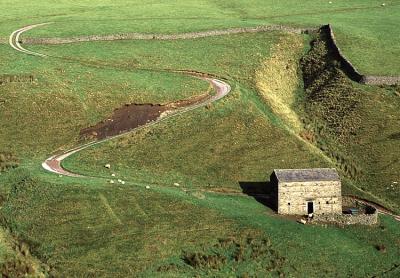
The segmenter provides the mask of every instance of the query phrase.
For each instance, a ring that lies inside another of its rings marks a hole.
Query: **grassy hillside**
[[[293,221],[271,215],[271,211],[248,197],[201,193],[194,191],[184,191],[180,188],[174,189],[165,189],[154,187],[146,189],[141,184],[112,185],[96,181],[86,181],[84,186],[76,180],[68,179],[55,183],[32,177],[28,172],[17,170],[8,178],[12,189],[2,209],[4,220],[14,233],[28,242],[33,253],[48,265],[48,272],[53,275],[64,276],[88,274],[98,277],[114,276],[119,277],[140,274],[145,277],[186,276],[198,275],[212,277],[261,274],[273,277],[281,275],[320,277],[321,273],[326,277],[346,276],[351,274],[357,277],[372,276],[391,269],[398,260],[400,247],[396,240],[399,236],[398,224],[392,219],[382,216],[380,226],[368,227],[327,228],[320,226],[302,226]],[[318,257],[308,264],[304,264],[304,257],[319,253]],[[385,246],[385,252],[378,251],[376,246]]]
[[[198,40],[163,42],[148,42],[146,47],[147,55],[158,61],[159,67],[176,68],[186,67],[191,69],[216,73],[225,77],[235,86],[234,91],[220,102],[160,124],[153,128],[139,132],[125,138],[114,141],[81,153],[67,161],[65,165],[75,171],[89,173],[101,173],[105,176],[111,176],[103,167],[107,162],[115,166],[114,170],[126,179],[139,178],[146,182],[171,184],[175,182],[202,187],[206,186],[235,188],[240,190],[238,181],[263,181],[273,168],[304,167],[308,165],[329,165],[324,160],[314,153],[310,147],[286,131],[282,122],[264,103],[256,91],[256,71],[264,60],[270,56],[271,43],[278,38],[282,41],[295,37],[298,43],[296,56],[290,59],[298,59],[303,51],[304,37],[273,33],[269,34],[251,34],[209,38]],[[144,42],[117,42],[116,52],[122,52],[118,49],[129,44],[140,54],[144,52],[144,48],[139,48]],[[78,47],[74,46],[60,46],[68,51],[59,51],[66,54]],[[143,64],[155,64],[150,61]],[[201,59],[207,55],[208,59]]]
[[[240,193],[249,185],[263,189],[273,168],[338,167],[343,181],[343,191],[372,199],[400,211],[399,114],[399,87],[362,86],[348,81],[322,45],[316,42],[308,53],[310,36],[271,32],[174,41],[124,41],[79,43],[67,45],[34,45],[25,47],[54,56],[45,59],[22,54],[5,45],[0,45],[0,218],[0,272],[11,277],[43,273],[56,276],[127,277],[132,276],[155,277],[347,277],[395,277],[399,270],[400,244],[400,224],[391,217],[379,216],[379,225],[342,227],[318,225],[301,225],[289,218],[279,217],[260,200]],[[334,25],[341,47],[363,72],[381,74],[400,74],[398,59],[399,50],[395,35],[399,4],[390,0],[384,8],[379,1],[277,1],[145,1],[107,1],[59,1],[41,0],[33,5],[22,1],[1,1],[0,38],[22,26],[36,22],[55,21],[53,25],[32,30],[29,36],[69,36],[123,32],[157,32],[170,33],[275,23],[306,26],[329,22]],[[78,144],[79,130],[107,118],[113,110],[127,103],[164,103],[197,95],[210,89],[206,82],[173,72],[177,68],[213,73],[226,80],[232,87],[232,92],[220,101],[73,155],[64,162],[67,169],[97,177],[79,179],[58,176],[44,171],[39,164],[54,151],[67,149]],[[104,167],[105,163],[111,163],[111,170]]]
[[[91,1],[81,1],[74,3],[67,1],[60,1],[56,2],[44,0],[31,4],[21,1],[2,1],[0,8],[2,17],[0,31],[0,36],[5,37],[18,28],[32,23],[55,22],[55,24],[39,28],[28,32],[33,36],[72,36],[90,34],[105,34],[135,32],[146,32],[177,33],[190,31],[269,24],[287,24],[297,26],[312,26],[330,23],[334,25],[338,40],[345,53],[361,71],[369,74],[400,75],[400,70],[398,57],[400,56],[399,39],[397,35],[398,17],[400,6],[396,0],[385,1],[386,6],[381,6],[382,1],[372,0],[358,0],[348,1],[344,0],[330,1],[312,0],[299,2],[292,0],[274,1],[254,0],[250,2],[241,0],[229,1],[214,1],[210,0],[194,1],[164,1],[157,3],[150,1],[128,1],[124,0],[112,1],[107,0],[97,1],[95,6]]]
[[[400,102],[398,87],[387,87],[361,86],[350,81],[340,69],[326,45],[323,34],[312,41],[311,51],[301,60],[305,89],[305,95],[299,106],[305,126],[313,135],[308,138],[327,154],[357,185],[361,189],[370,193],[391,207],[400,210],[400,188],[398,184],[400,180],[400,143],[398,139],[398,124],[400,117],[398,109]]]
[[[125,104],[136,103],[165,103],[202,94],[208,90],[209,84],[198,79],[175,73],[139,70],[135,66],[117,67],[106,63],[102,64],[83,61],[74,62],[56,59],[45,59],[39,60],[35,57],[22,55],[9,47],[1,46],[0,50],[6,55],[0,62],[0,80],[5,80],[9,77],[20,77],[29,76],[33,79],[6,82],[0,86],[0,118],[5,120],[0,121],[0,150],[13,152],[22,159],[33,155],[42,157],[59,148],[67,148],[78,142],[80,129],[95,124],[111,114],[113,110]]]

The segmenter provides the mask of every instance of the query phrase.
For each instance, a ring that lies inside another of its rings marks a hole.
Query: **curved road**
[[[20,43],[20,38],[21,34],[32,29],[36,27],[47,25],[52,23],[42,23],[40,24],[30,25],[19,29],[15,31],[10,35],[9,39],[9,43],[11,47],[20,52],[30,55],[45,57],[47,56],[47,55],[31,51],[28,50],[22,47]]]

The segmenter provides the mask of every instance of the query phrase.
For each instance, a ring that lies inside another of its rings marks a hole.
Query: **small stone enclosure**
[[[314,169],[278,169],[274,170],[271,176],[271,180],[273,187],[276,191],[276,206],[278,214],[289,215],[322,214],[342,214],[342,205],[341,184],[339,176],[336,170],[332,168],[316,168]]]

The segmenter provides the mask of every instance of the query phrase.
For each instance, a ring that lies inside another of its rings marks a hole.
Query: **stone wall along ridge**
[[[328,46],[333,50],[336,57],[340,62],[342,69],[350,79],[357,82],[362,84],[375,85],[391,85],[400,84],[400,76],[372,76],[364,75],[346,58],[341,50],[338,45],[336,41],[332,26],[329,24],[321,27],[321,31],[326,32],[328,41]]]
[[[30,44],[63,44],[80,42],[97,41],[129,40],[169,40],[192,39],[233,34],[266,32],[273,31],[282,31],[299,34],[312,32],[318,30],[318,28],[297,28],[280,25],[267,25],[265,26],[234,28],[223,30],[217,30],[194,32],[175,34],[154,34],[132,33],[127,33],[104,35],[93,35],[64,38],[27,38],[23,39],[23,43]]]

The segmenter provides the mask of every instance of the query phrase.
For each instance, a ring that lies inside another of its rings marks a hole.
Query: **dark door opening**
[[[307,213],[309,214],[314,213],[314,203],[312,201],[308,201],[310,202],[307,202]]]

